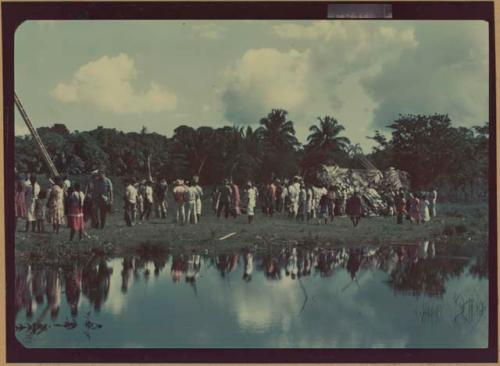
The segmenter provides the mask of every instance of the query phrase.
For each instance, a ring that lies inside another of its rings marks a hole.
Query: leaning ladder
[[[55,177],[59,175],[59,174],[43,143],[38,133],[32,124],[16,93],[14,93],[14,101],[16,105],[32,136],[33,137],[40,152],[52,175]]]

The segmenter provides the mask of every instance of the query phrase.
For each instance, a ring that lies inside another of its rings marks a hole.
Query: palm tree
[[[335,161],[339,162],[345,160],[350,142],[348,138],[338,135],[345,129],[336,119],[330,116],[326,116],[323,118],[318,117],[319,124],[311,126],[309,130],[308,142],[304,150],[305,154],[302,163],[303,175],[314,175],[316,170],[323,164],[329,164]]]
[[[345,128],[334,118],[330,116],[325,116],[324,118],[318,117],[319,125],[314,125],[309,128],[310,134],[308,137],[308,145],[310,149],[327,149],[333,151],[346,151],[349,146],[350,142],[348,138],[340,136],[339,135]]]
[[[257,130],[260,135],[261,133],[266,150],[272,150],[285,151],[294,150],[299,144],[295,135],[295,131],[292,121],[287,121],[287,116],[288,112],[282,109],[273,109],[264,119],[263,117],[260,121],[261,127]]]

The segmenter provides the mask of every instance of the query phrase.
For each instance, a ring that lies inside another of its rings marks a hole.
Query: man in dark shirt
[[[97,175],[94,179],[91,186],[92,192],[93,205],[94,213],[94,227],[103,229],[105,225],[107,212],[110,211],[113,203],[113,186],[111,181],[105,174],[104,170],[99,170]]]
[[[353,195],[347,200],[346,205],[346,212],[349,216],[352,222],[355,228],[358,224],[360,220],[362,213],[362,204],[361,199],[358,192],[354,191]]]
[[[223,209],[224,209],[225,218],[227,219],[229,215],[231,206],[232,189],[227,179],[225,179],[222,185],[219,190],[219,202],[217,212],[217,217],[219,218],[221,214]]]

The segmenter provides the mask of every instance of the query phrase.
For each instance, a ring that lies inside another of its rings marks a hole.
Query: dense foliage
[[[259,182],[267,181],[273,177],[289,177],[297,174],[312,178],[321,164],[335,164],[350,168],[362,168],[360,161],[356,157],[363,152],[358,144],[353,144],[342,135],[344,128],[341,123],[331,116],[319,117],[317,123],[310,127],[310,134],[305,145],[300,144],[296,137],[293,123],[285,110],[275,109],[259,121],[261,126],[254,130],[250,127],[194,128],[184,125],[177,127],[171,138],[154,133],[149,133],[145,127],[139,133],[133,132],[126,133],[113,129],[99,127],[91,131],[69,131],[63,123],[37,129],[59,171],[72,175],[87,173],[103,165],[111,175],[147,178],[148,164],[154,176],[165,176],[168,180],[199,175],[203,184],[215,184],[225,177],[230,177],[240,183],[250,179]],[[448,115],[402,115],[387,127],[392,131],[389,138],[377,130],[372,138],[378,143],[368,157],[380,170],[391,166],[410,172],[413,189],[426,189],[435,186],[457,191],[470,198],[484,192],[487,186],[489,133],[488,124],[471,128],[453,127]],[[16,138],[16,167],[19,172],[48,173],[30,135]]]

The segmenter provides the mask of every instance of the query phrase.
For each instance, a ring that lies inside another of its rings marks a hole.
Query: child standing
[[[44,227],[45,213],[45,209],[47,192],[45,189],[41,189],[35,201],[35,215],[37,228],[37,232],[42,233],[40,232],[45,232]]]

